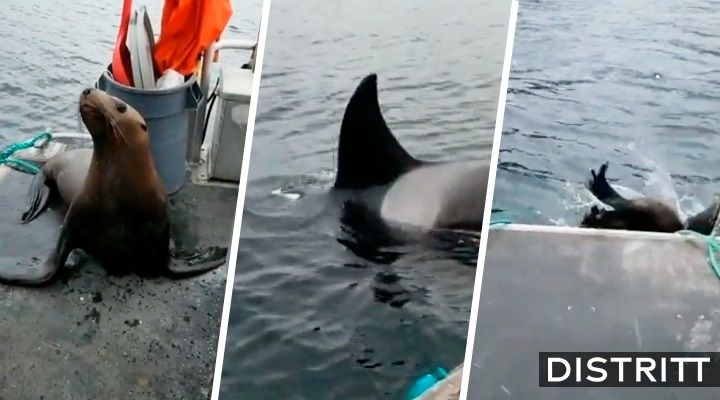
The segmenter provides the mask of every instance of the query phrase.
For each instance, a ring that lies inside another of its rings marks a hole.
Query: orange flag
[[[155,46],[154,59],[156,68],[160,74],[169,69],[173,69],[186,76],[195,72],[199,55],[203,52],[215,41],[219,39],[231,16],[233,11],[229,0],[166,0],[163,9],[162,23],[160,36]]]

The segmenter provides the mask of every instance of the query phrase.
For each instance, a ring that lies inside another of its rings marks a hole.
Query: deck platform
[[[0,399],[56,399],[60,400],[95,399],[207,399],[211,388],[227,270],[226,266],[193,278],[173,281],[165,278],[143,279],[136,276],[109,277],[100,266],[91,260],[62,274],[61,279],[48,287],[28,288],[0,285]],[[30,224],[22,225],[20,219],[25,203],[25,196],[32,177],[0,165],[0,263],[21,263],[32,257],[44,259],[54,246],[62,219],[62,210],[48,210]],[[229,247],[238,189],[194,185],[188,182],[186,187],[171,197],[171,210],[175,241],[186,247],[214,246]]]
[[[489,235],[478,314],[468,399],[634,399],[709,399],[718,397],[718,388],[539,388],[538,352],[603,352],[626,351],[631,352],[720,351],[720,282],[708,264],[706,243],[701,239],[683,235],[518,225],[511,225],[492,230]]]

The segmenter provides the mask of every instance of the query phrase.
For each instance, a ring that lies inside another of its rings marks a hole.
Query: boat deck
[[[652,388],[640,390],[632,388],[539,388],[538,352],[593,352],[638,351],[651,352],[718,351],[720,347],[720,282],[708,264],[706,243],[701,239],[682,235],[536,226],[511,225],[492,230],[489,237],[480,298],[468,399],[634,399],[717,398],[717,388]]]
[[[227,270],[226,266],[196,277],[182,280],[159,279],[142,279],[136,276],[118,277],[109,276],[91,259],[75,268],[68,268],[59,281],[47,287],[28,288],[0,285],[0,375],[0,399],[196,399],[209,398],[213,373]],[[21,262],[33,257],[44,259],[54,247],[62,217],[62,210],[48,210],[29,224],[20,224],[26,193],[32,177],[0,165],[0,250],[0,263]],[[175,240],[185,246],[230,246],[237,195],[237,189],[188,184],[170,199]]]

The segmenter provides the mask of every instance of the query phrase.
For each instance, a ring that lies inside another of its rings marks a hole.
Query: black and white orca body
[[[489,162],[427,162],[415,159],[403,148],[388,127],[382,115],[378,100],[376,74],[364,78],[349,101],[342,123],[339,143],[337,172],[334,187],[338,189],[352,191],[354,200],[373,208],[382,220],[391,225],[409,226],[423,230],[444,229],[456,229],[480,231],[482,224],[489,171]]]

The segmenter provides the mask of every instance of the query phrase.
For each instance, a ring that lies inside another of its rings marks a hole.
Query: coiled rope
[[[713,235],[705,235],[692,231],[688,230],[684,230],[684,231],[677,232],[684,235],[693,236],[699,238],[703,240],[707,246],[707,258],[710,265],[717,278],[720,279],[720,265],[717,258],[717,253],[720,252],[720,241],[718,237]]]
[[[33,138],[8,146],[0,154],[0,165],[5,164],[23,172],[31,174],[35,174],[39,172],[40,168],[36,163],[29,161],[20,159],[13,157],[16,152],[30,148],[38,148],[48,143],[52,139],[52,135],[48,132],[44,132],[34,136]]]

